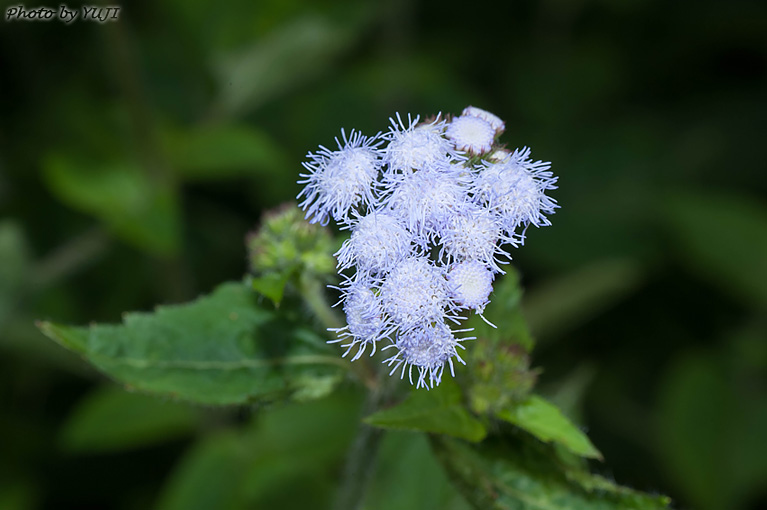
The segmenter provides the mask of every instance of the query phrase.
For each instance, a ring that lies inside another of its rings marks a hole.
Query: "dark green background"
[[[210,2],[168,0],[124,2],[117,24],[0,21],[0,508],[144,508],[153,505],[175,463],[195,438],[245,420],[243,412],[208,411],[199,428],[165,426],[160,438],[110,452],[79,452],[65,432],[80,398],[107,382],[33,329],[35,318],[77,323],[120,320],[120,312],[187,300],[247,271],[243,239],[265,210],[295,197],[302,156],[353,127],[370,134],[385,129],[393,113],[458,113],[468,104],[491,110],[507,122],[503,139],[510,147],[531,146],[536,159],[551,160],[561,188],[551,193],[562,206],[548,228],[528,232],[527,245],[512,253],[526,286],[526,312],[539,341],[533,363],[543,369],[539,387],[582,424],[607,460],[593,469],[632,487],[672,495],[677,508],[752,509],[767,501],[767,84],[767,2],[572,0],[484,2],[416,1],[370,2],[293,0]]]

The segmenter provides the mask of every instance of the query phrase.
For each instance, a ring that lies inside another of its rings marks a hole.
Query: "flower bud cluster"
[[[508,151],[497,142],[506,125],[492,113],[468,106],[460,116],[422,121],[418,118],[395,116],[388,131],[368,138],[355,130],[336,139],[337,151],[324,148],[308,154],[299,183],[305,185],[298,198],[309,222],[326,224],[331,218],[352,234],[336,254],[338,269],[345,279],[339,288],[348,325],[335,331],[347,354],[355,350],[352,361],[366,352],[374,353],[380,341],[395,353],[383,362],[418,387],[433,387],[439,384],[446,364],[454,376],[454,360],[464,363],[457,350],[464,348],[458,335],[472,330],[452,329],[472,310],[482,318],[496,277],[511,258],[508,250],[524,244],[527,227],[551,225],[547,217],[559,206],[544,192],[555,188],[557,178],[550,172],[550,164],[530,159],[530,148]]]

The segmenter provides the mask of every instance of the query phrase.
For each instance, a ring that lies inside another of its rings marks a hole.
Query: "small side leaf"
[[[326,395],[338,381],[345,362],[313,332],[299,328],[274,313],[256,306],[254,293],[241,283],[228,283],[220,286],[213,294],[184,305],[158,307],[155,313],[126,313],[123,325],[94,325],[90,327],[73,327],[44,322],[38,325],[42,332],[62,345],[78,353],[103,372],[118,381],[137,390],[204,404],[223,405],[242,404],[287,394],[307,399]]]
[[[557,407],[542,398],[532,394],[525,400],[509,408],[496,412],[496,416],[525,430],[544,442],[557,442],[575,454],[585,457],[602,459],[602,455],[593,445],[586,435],[563,415]]]
[[[415,390],[409,395],[405,401],[394,407],[376,412],[363,420],[368,424],[384,428],[422,431],[449,435],[471,441],[481,441],[486,435],[486,428],[465,407],[461,401],[461,392],[459,386],[452,380],[445,380],[437,387],[429,391]]]

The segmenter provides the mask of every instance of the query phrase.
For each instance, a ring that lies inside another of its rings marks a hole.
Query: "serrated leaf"
[[[188,304],[158,307],[155,313],[126,313],[122,325],[95,325],[88,327],[74,327],[45,322],[39,324],[40,329],[49,337],[81,355],[110,377],[137,390],[204,404],[242,404],[281,395],[298,393],[315,397],[322,396],[311,391],[317,381],[326,382],[330,379],[337,381],[345,364],[325,342],[309,330],[300,329],[271,312],[256,306],[254,293],[241,283],[228,283],[220,286],[210,295]],[[333,384],[322,386],[332,389]]]
[[[177,195],[172,187],[151,178],[149,174],[131,161],[119,161],[97,165],[73,161],[63,157],[52,157],[45,161],[44,175],[47,186],[61,201],[78,210],[94,216],[100,220],[116,235],[139,248],[161,255],[172,255],[180,248],[180,214]]]
[[[559,443],[575,454],[585,457],[602,459],[602,455],[593,445],[586,435],[565,416],[557,407],[540,397],[532,394],[525,400],[505,409],[496,412],[496,416],[525,430],[542,441]]]
[[[144,395],[127,392],[119,388],[110,386],[97,389],[86,396],[70,415],[61,432],[60,442],[65,450],[77,452],[106,452],[119,451],[153,444],[192,433],[199,423],[199,416],[195,409],[187,405],[165,401]]]
[[[667,508],[669,501],[666,497],[649,495],[616,485],[606,479],[582,471],[575,476],[572,468],[566,468],[559,464],[553,451],[540,443],[536,445],[524,440],[504,439],[490,439],[474,446],[445,437],[432,436],[432,445],[438,458],[446,468],[454,482],[464,495],[475,507],[490,510],[658,510]]]
[[[208,179],[228,179],[233,177],[260,173],[266,175],[287,166],[287,158],[284,152],[273,139],[264,132],[250,126],[233,124],[209,125],[187,130],[167,130],[163,136],[163,143],[171,165],[185,179],[203,180]]]
[[[401,403],[391,408],[378,411],[363,419],[368,424],[384,428],[407,430],[413,430],[444,434],[472,441],[480,441],[486,436],[485,426],[471,414],[462,403],[460,387],[452,379],[447,379],[435,388],[428,391],[420,390],[415,390]]]
[[[664,223],[672,232],[675,240],[684,250],[689,265],[701,276],[729,293],[761,308],[767,308],[767,207],[748,196],[707,193],[689,193],[673,197],[668,204],[668,214]]]

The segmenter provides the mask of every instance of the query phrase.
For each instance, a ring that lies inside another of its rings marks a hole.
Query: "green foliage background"
[[[537,341],[532,364],[542,368],[537,389],[584,427],[607,462],[591,461],[594,471],[636,489],[671,495],[677,508],[747,510],[767,503],[767,150],[767,6],[762,2],[561,1],[520,2],[237,0],[225,3],[167,0],[125,2],[119,23],[4,22],[0,34],[0,509],[63,508],[298,508],[331,498],[360,411],[361,393],[347,382],[332,397],[303,404],[258,405],[232,409],[185,405],[122,391],[79,359],[47,339],[33,325],[39,319],[61,323],[120,322],[124,311],[190,301],[224,281],[239,280],[247,270],[245,239],[263,213],[298,194],[295,182],[304,154],[352,127],[371,133],[385,129],[393,112],[456,113],[469,104],[492,110],[507,121],[506,143],[532,146],[534,157],[552,161],[561,187],[552,194],[562,206],[549,228],[529,231],[526,246],[513,254],[525,288],[521,308]],[[430,450],[479,468],[485,463],[458,441],[388,431],[366,505],[370,508],[466,508]],[[494,483],[523,466],[507,458],[492,466]],[[210,404],[244,398],[252,370],[237,395],[211,395]],[[321,340],[304,330],[300,349],[324,349]],[[496,380],[471,395],[473,408],[481,408]],[[493,456],[514,445],[482,445]],[[334,377],[321,366],[311,377]],[[392,424],[402,417],[378,415]],[[138,329],[144,319],[130,315]]]

